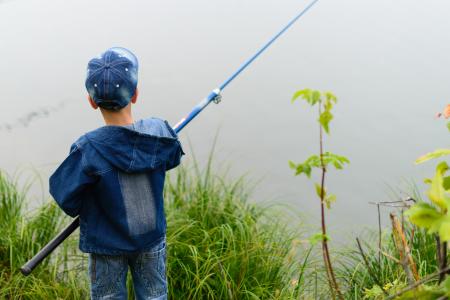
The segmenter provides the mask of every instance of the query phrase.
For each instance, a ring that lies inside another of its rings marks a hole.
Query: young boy
[[[127,299],[126,281],[127,273],[130,268],[137,299],[167,299],[167,285],[165,271],[165,238],[166,224],[163,203],[163,188],[166,171],[179,165],[183,151],[175,133],[166,121],[155,118],[151,118],[134,122],[130,106],[136,103],[138,94],[137,85],[138,62],[135,56],[129,50],[117,47],[109,49],[89,62],[85,84],[88,92],[90,105],[96,110],[99,106],[106,125],[83,135],[72,146],[69,155],[50,178],[50,193],[64,212],[73,217],[80,215],[80,250],[89,254],[89,270],[92,299]]]

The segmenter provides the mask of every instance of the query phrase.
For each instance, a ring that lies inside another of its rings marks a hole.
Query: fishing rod
[[[312,7],[320,0],[314,0],[307,6],[273,37],[249,59],[242,64],[236,72],[235,72],[217,88],[213,90],[210,94],[194,107],[190,113],[179,121],[172,129],[177,133],[179,132],[207,106],[212,102],[218,104],[221,100],[221,92],[245,69],[257,58],[286,31]],[[32,258],[19,269],[23,275],[29,275],[37,265],[39,265],[43,260],[79,227],[79,215],[74,220]]]

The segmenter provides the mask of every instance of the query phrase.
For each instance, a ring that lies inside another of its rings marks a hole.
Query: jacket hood
[[[131,125],[125,126],[105,126],[85,134],[89,144],[93,147],[98,154],[112,165],[117,168],[125,172],[132,173],[142,172],[160,168],[170,169],[172,165],[179,163],[180,158],[183,153],[176,134],[166,121],[154,118],[137,121]]]

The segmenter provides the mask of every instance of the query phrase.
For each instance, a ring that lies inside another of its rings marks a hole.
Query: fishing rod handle
[[[21,273],[26,276],[30,274],[36,266],[40,264],[42,261],[68,237],[79,227],[79,217],[77,217],[64,229],[52,240],[45,246],[32,258],[20,268]]]

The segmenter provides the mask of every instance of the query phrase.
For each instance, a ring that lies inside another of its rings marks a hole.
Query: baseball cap
[[[120,47],[114,47],[107,50],[98,56],[90,60],[87,67],[87,74],[85,84],[87,90],[90,96],[97,105],[105,109],[117,111],[128,105],[136,90],[138,78],[138,61],[136,57],[130,50]]]

